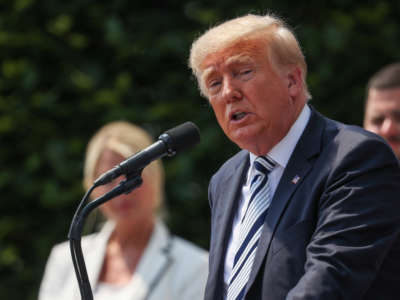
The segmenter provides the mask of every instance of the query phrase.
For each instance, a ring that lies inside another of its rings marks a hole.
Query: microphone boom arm
[[[90,284],[82,251],[81,242],[81,238],[85,219],[89,214],[93,210],[99,206],[115,197],[124,193],[128,194],[134,189],[140,186],[142,183],[141,173],[143,169],[140,170],[140,171],[126,175],[126,180],[123,181],[117,186],[107,193],[84,206],[83,206],[90,194],[96,186],[95,184],[85,195],[76,212],[72,221],[68,235],[70,242],[70,249],[74,268],[78,282],[82,300],[93,300],[93,295]]]

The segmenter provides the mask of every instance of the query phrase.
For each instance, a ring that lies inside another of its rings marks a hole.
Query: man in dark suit
[[[381,138],[358,127],[345,125],[324,117],[306,103],[311,98],[306,85],[306,63],[297,41],[293,34],[281,20],[273,16],[248,15],[228,21],[210,29],[193,43],[190,56],[190,66],[198,81],[201,92],[208,100],[224,133],[243,150],[227,161],[212,177],[209,188],[209,198],[212,216],[210,251],[210,267],[205,300],[276,299],[325,299],[400,299],[400,169],[394,154]]]

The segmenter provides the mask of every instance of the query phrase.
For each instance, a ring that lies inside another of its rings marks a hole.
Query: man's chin
[[[400,144],[398,142],[394,143],[393,143],[389,141],[388,144],[389,142],[389,146],[390,146],[397,157],[399,160],[400,158]]]
[[[259,136],[260,132],[259,128],[258,128],[252,124],[249,125],[233,128],[230,131],[228,136],[232,141],[238,145],[248,144],[250,143],[254,143],[255,139]]]
[[[249,150],[248,148],[252,146],[254,146],[254,138],[253,138],[247,134],[243,134],[236,134],[230,137],[231,141],[235,143],[239,148]]]
[[[271,145],[270,145],[264,141],[259,141],[257,142],[255,138],[251,138],[245,139],[243,138],[238,141],[234,141],[237,146],[242,149],[247,150],[252,153],[258,156],[261,155],[266,155],[271,149]]]

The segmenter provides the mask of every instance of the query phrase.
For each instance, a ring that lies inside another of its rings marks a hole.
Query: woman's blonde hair
[[[206,57],[210,54],[223,50],[234,45],[238,42],[255,39],[264,41],[269,51],[266,53],[266,57],[277,72],[280,67],[295,65],[299,66],[302,72],[305,95],[307,99],[311,98],[305,80],[307,72],[307,67],[304,56],[295,35],[281,19],[271,14],[261,15],[248,14],[225,22],[210,29],[193,42],[191,49],[189,60],[189,66],[197,79],[200,90],[204,96],[206,96],[201,81],[202,69],[201,65]]]
[[[116,121],[107,124],[100,128],[91,139],[88,144],[86,151],[86,155],[84,165],[84,173],[83,184],[85,189],[89,189],[92,185],[95,179],[98,162],[104,150],[108,149],[126,158],[127,158],[145,148],[153,143],[153,140],[147,132],[141,128],[126,121]],[[162,165],[160,160],[155,160],[143,170],[143,174],[146,178],[150,178],[150,182],[153,187],[155,199],[153,199],[157,208],[161,206],[163,198],[164,180],[164,174]]]

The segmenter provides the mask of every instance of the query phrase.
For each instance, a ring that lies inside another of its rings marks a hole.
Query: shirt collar
[[[311,113],[310,107],[306,104],[303,108],[300,114],[295,122],[292,126],[287,134],[279,143],[275,145],[267,155],[273,159],[277,164],[284,168],[285,168],[295,147],[301,136],[309,120]],[[253,166],[254,161],[257,156],[250,152],[250,165]]]

